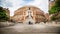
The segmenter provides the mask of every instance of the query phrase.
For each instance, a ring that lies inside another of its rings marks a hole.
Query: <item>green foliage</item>
[[[54,6],[49,10],[49,14],[53,14],[57,12],[57,8]]]
[[[57,7],[60,7],[60,0],[57,0],[55,3],[56,8]]]
[[[5,22],[8,18],[6,14],[6,10],[4,10],[1,6],[0,8],[0,21],[3,20],[5,20]]]
[[[55,3],[54,7],[53,5],[52,7],[49,11],[49,14],[54,14],[60,12],[60,0],[57,0]]]
[[[53,16],[52,15],[51,20],[55,21],[53,20],[56,20],[56,18],[57,17]]]
[[[51,20],[55,21],[57,21],[55,20],[60,21],[60,11],[59,13],[55,13],[51,18]]]
[[[57,0],[55,3],[54,7],[53,5],[52,7],[49,11],[49,14],[54,14],[51,18],[51,20],[55,21],[56,20],[60,21],[60,15],[59,17],[60,11],[60,0]]]

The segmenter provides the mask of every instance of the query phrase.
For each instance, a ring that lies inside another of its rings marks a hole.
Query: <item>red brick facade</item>
[[[45,19],[44,12],[40,9],[36,7],[32,6],[25,6],[20,8],[14,12],[14,16],[11,18],[17,22],[25,22],[28,16],[25,15],[27,15],[27,11],[29,10],[29,7],[32,15],[33,16],[31,16],[34,21],[37,22],[41,22]]]

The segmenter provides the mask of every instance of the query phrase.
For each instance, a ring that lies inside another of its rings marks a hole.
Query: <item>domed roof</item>
[[[40,12],[42,15],[44,13],[41,9],[34,6],[24,6],[20,8],[15,11],[14,14],[20,13],[21,11],[25,11],[30,10]]]

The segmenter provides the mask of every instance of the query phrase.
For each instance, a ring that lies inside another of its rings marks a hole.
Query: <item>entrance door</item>
[[[29,24],[33,24],[33,23],[29,21]]]

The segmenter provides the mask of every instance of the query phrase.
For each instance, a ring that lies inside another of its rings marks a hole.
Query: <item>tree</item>
[[[54,14],[60,12],[60,0],[56,0],[54,7],[53,5],[52,7],[49,11],[49,14]]]
[[[51,20],[55,21],[59,21],[60,23],[60,12],[55,14],[51,17]]]
[[[2,20],[6,21],[8,18],[6,14],[6,10],[3,9],[3,7],[0,7],[0,21],[4,21]]]
[[[57,13],[57,9],[54,5],[49,11],[49,14],[53,14]]]
[[[51,20],[56,21],[60,21],[60,0],[56,0],[55,3],[54,7],[53,5],[52,7],[49,11],[49,14],[54,14],[51,18]]]
[[[56,0],[55,5],[56,7],[60,7],[60,0]]]

